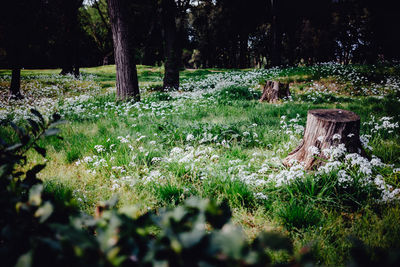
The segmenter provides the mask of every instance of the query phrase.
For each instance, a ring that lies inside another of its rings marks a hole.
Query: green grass
[[[284,170],[279,161],[298,145],[302,136],[296,127],[305,125],[308,110],[319,108],[341,108],[356,112],[361,118],[361,134],[370,135],[368,154],[378,156],[385,164],[394,164],[377,170],[387,183],[395,187],[400,187],[399,173],[392,170],[400,167],[400,140],[399,127],[391,132],[387,129],[372,132],[381,117],[392,117],[391,122],[400,123],[399,96],[394,83],[387,87],[375,83],[383,78],[400,78],[400,68],[396,66],[344,66],[340,67],[320,66],[268,70],[252,78],[252,85],[247,82],[250,70],[186,70],[181,73],[181,84],[189,83],[193,87],[184,87],[188,92],[171,93],[159,92],[162,82],[163,68],[138,65],[139,82],[143,93],[141,105],[135,106],[130,103],[116,102],[115,94],[110,87],[115,87],[115,65],[81,69],[88,81],[74,81],[54,77],[60,70],[22,70],[23,87],[26,92],[41,91],[45,86],[59,85],[64,94],[60,96],[50,95],[63,104],[70,98],[86,93],[90,98],[70,105],[71,110],[62,105],[59,110],[68,122],[60,127],[62,140],[55,138],[40,141],[47,149],[47,166],[39,176],[45,181],[46,191],[55,193],[57,199],[71,199],[84,212],[93,213],[95,204],[118,194],[121,206],[137,205],[141,214],[155,208],[178,205],[186,198],[193,195],[227,201],[233,210],[235,223],[242,226],[250,239],[263,229],[279,231],[289,235],[297,248],[310,246],[316,258],[324,265],[344,265],[350,253],[350,237],[362,240],[371,248],[371,257],[380,257],[374,251],[398,248],[400,243],[399,225],[400,207],[398,202],[379,204],[374,190],[358,185],[343,190],[337,183],[337,172],[324,175],[311,173],[286,186],[276,187],[267,178]],[[290,83],[293,99],[276,104],[259,103],[257,100],[261,92],[258,85],[271,78]],[[241,78],[244,82],[213,82],[214,75],[230,75]],[[9,83],[8,70],[0,70],[0,91],[5,92]],[[7,140],[15,138],[9,128],[1,127],[0,134]],[[252,177],[263,180],[266,184],[251,184]],[[208,91],[202,98],[200,92],[209,88],[217,88]],[[32,152],[28,159],[40,161]],[[371,114],[376,118],[374,124],[362,124],[372,121]],[[323,85],[325,90],[314,89]],[[37,75],[50,75],[47,79]],[[189,93],[200,94],[193,98]],[[83,111],[79,112],[79,104]]]
[[[287,203],[282,203],[280,208],[277,208],[276,214],[278,218],[285,227],[290,230],[294,230],[312,227],[313,226],[318,226],[321,221],[322,214],[318,209],[307,203],[302,202],[295,199],[293,199]]]

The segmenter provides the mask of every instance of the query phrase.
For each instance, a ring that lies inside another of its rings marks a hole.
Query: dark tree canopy
[[[306,0],[302,1],[280,0],[267,1],[263,0],[132,0],[125,3],[125,9],[129,12],[128,23],[135,26],[130,37],[135,60],[138,64],[157,65],[164,64],[174,72],[166,75],[167,80],[176,80],[176,68],[220,67],[229,68],[266,67],[276,65],[312,64],[316,62],[337,61],[344,63],[360,63],[399,59],[398,45],[400,37],[397,28],[397,10],[394,1],[350,0]],[[12,68],[18,60],[21,67],[60,67],[68,72],[74,68],[114,63],[111,29],[106,0],[75,0],[71,1],[53,0],[17,0],[7,2],[0,10],[0,68]]]

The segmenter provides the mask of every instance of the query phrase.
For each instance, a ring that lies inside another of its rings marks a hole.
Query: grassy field
[[[362,240],[373,258],[379,259],[382,252],[400,248],[400,206],[399,202],[400,174],[400,66],[344,66],[333,64],[323,64],[311,67],[279,68],[265,70],[186,70],[181,73],[181,91],[160,92],[163,73],[161,67],[137,66],[143,102],[136,103],[115,102],[115,66],[110,66],[82,69],[82,78],[58,77],[59,70],[22,70],[22,86],[25,99],[17,102],[7,102],[7,92],[10,81],[10,71],[0,70],[0,119],[9,119],[21,124],[29,115],[29,109],[33,107],[47,116],[57,110],[67,122],[60,127],[63,140],[53,138],[40,142],[47,148],[46,167],[39,176],[45,181],[45,189],[61,197],[71,193],[83,211],[92,214],[98,202],[118,194],[120,207],[135,205],[140,214],[165,206],[175,206],[192,195],[228,201],[232,209],[234,222],[242,227],[250,240],[262,231],[277,231],[289,236],[297,249],[310,248],[319,263],[325,265],[343,265],[347,260],[354,240]],[[316,108],[339,108],[354,111],[361,117],[361,137],[369,159],[349,154],[337,147],[332,147],[327,165],[308,173],[298,165],[286,169],[281,161],[300,143],[306,121],[307,111]],[[277,104],[258,103],[262,84],[271,79],[289,82],[293,96]],[[2,126],[0,134],[6,140],[15,139],[10,129]],[[32,152],[28,157],[33,165],[42,159]],[[285,255],[276,254],[276,261],[286,261]]]

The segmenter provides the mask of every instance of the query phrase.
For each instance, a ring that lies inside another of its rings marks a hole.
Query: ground
[[[99,201],[118,195],[120,207],[135,205],[139,214],[164,206],[177,205],[191,195],[228,201],[233,211],[233,222],[243,227],[248,238],[252,239],[261,231],[279,231],[291,237],[298,251],[302,248],[309,247],[319,262],[327,265],[342,265],[347,259],[353,239],[362,240],[374,257],[379,255],[379,251],[400,248],[400,210],[399,197],[400,179],[400,65],[367,66],[363,65],[344,66],[332,63],[307,67],[276,68],[265,70],[186,70],[181,73],[181,87],[179,91],[161,92],[162,68],[138,65],[142,103],[115,102],[115,66],[82,69],[81,79],[58,76],[59,70],[22,70],[22,88],[26,99],[11,103],[7,101],[7,92],[10,81],[10,71],[0,70],[0,119],[8,119],[20,124],[30,117],[29,108],[35,108],[47,116],[58,111],[67,122],[60,126],[62,139],[52,138],[40,141],[47,150],[46,166],[39,176],[45,181],[45,189],[59,196],[72,193],[83,212],[92,213]],[[328,151],[317,151],[330,156],[324,166],[312,172],[305,172],[299,164],[286,169],[281,162],[301,141],[308,110],[317,108],[339,108],[353,111],[361,116],[361,139],[369,158],[347,153],[339,144]],[[292,97],[276,104],[258,103],[262,84],[271,79],[290,83]],[[9,140],[16,139],[9,128],[2,127],[0,131],[2,138]],[[28,155],[31,165],[44,160],[33,152]],[[285,255],[276,254],[276,259],[285,261]]]

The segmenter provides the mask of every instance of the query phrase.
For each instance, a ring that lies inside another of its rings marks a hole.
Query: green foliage
[[[327,175],[321,175],[317,180],[313,175],[309,175],[302,179],[298,179],[296,180],[285,188],[291,197],[295,197],[294,196],[302,198],[306,200],[311,201],[326,200],[332,197],[334,193],[335,179]]]
[[[249,187],[241,181],[237,180],[232,180],[220,178],[213,178],[208,180],[203,183],[203,189],[205,197],[214,198],[217,196],[221,198],[225,199],[229,202],[230,206],[237,208],[254,208],[256,201],[253,193]]]
[[[183,72],[182,90],[178,92],[158,92],[154,89],[162,82],[149,72],[161,74],[162,68],[138,66],[138,72],[143,94],[143,101],[137,104],[117,102],[111,89],[94,92],[92,85],[99,83],[109,87],[115,86],[115,67],[109,66],[86,69],[83,78],[96,80],[83,87],[82,81],[41,74],[55,71],[22,70],[23,86],[29,83],[25,91],[28,98],[26,104],[16,103],[9,108],[6,98],[2,103],[6,110],[1,110],[4,118],[14,119],[26,117],[25,107],[30,103],[45,103],[43,109],[39,104],[38,109],[48,113],[47,100],[36,102],[41,96],[54,98],[55,107],[69,122],[61,127],[63,140],[53,137],[38,140],[37,145],[46,149],[47,166],[40,174],[43,184],[42,198],[56,206],[65,204],[68,209],[77,209],[93,215],[96,203],[115,194],[119,196],[118,208],[136,218],[148,212],[159,214],[157,209],[166,205],[170,211],[177,205],[183,205],[190,196],[199,196],[227,202],[232,209],[234,222],[244,228],[247,238],[251,240],[263,229],[273,229],[290,234],[296,250],[309,245],[319,264],[334,266],[343,265],[348,261],[352,244],[348,238],[353,236],[366,244],[368,257],[374,262],[384,261],[386,251],[397,250],[399,242],[398,219],[400,213],[398,201],[387,203],[376,202],[381,197],[375,186],[363,186],[358,167],[347,169],[354,183],[345,188],[337,183],[339,178],[337,171],[322,174],[309,172],[277,188],[270,177],[287,170],[279,162],[301,142],[302,133],[295,130],[306,124],[307,110],[318,108],[341,108],[354,111],[361,116],[361,134],[369,136],[367,155],[375,155],[391,166],[376,168],[372,176],[380,174],[388,185],[400,188],[399,171],[399,129],[382,128],[382,117],[393,117],[387,125],[399,123],[398,92],[397,78],[390,82],[376,85],[363,78],[369,76],[368,72],[382,71],[371,67],[330,65],[249,71],[206,71],[188,70]],[[252,88],[262,79],[269,80],[292,81],[293,98],[278,104],[260,103],[242,96],[232,100],[230,95],[221,96],[219,92],[232,83],[234,87]],[[28,165],[17,165],[18,170],[24,171],[41,162],[41,156],[33,150],[27,154]],[[273,263],[291,262],[292,254],[285,251],[276,251],[269,253]],[[16,143],[17,135],[12,128],[0,126],[0,136],[9,144]],[[147,240],[155,240],[161,232],[159,225],[151,220]],[[91,239],[96,226],[87,222],[77,230],[85,230]],[[322,217],[320,221],[310,221],[301,214],[314,211]],[[0,86],[8,91],[9,78],[5,76],[0,81]],[[97,255],[103,253],[99,248],[81,253]],[[56,97],[57,90],[52,89],[56,84],[64,94]],[[84,220],[75,215],[69,218],[75,222]],[[35,116],[31,117],[34,121],[41,120]],[[176,147],[178,154],[171,153]],[[390,75],[382,69],[388,79]],[[99,152],[97,146],[105,148]],[[53,213],[60,209],[53,207]],[[296,198],[295,204],[288,206]],[[44,223],[54,218],[50,216]],[[79,242],[74,247],[79,250]]]
[[[156,92],[152,94],[151,95],[148,99],[150,101],[155,102],[164,101],[168,101],[172,100],[172,98],[168,93],[162,92]]]
[[[79,214],[70,202],[71,192],[54,184],[48,184],[44,194],[42,182],[35,177],[46,165],[36,165],[27,171],[17,171],[18,166],[26,164],[24,153],[31,148],[35,149],[40,155],[45,156],[46,151],[35,144],[41,136],[58,134],[58,129],[49,127],[60,119],[56,114],[48,123],[37,111],[32,110],[33,114],[39,119],[35,122],[30,122],[33,139],[28,135],[29,131],[11,124],[22,142],[11,146],[2,141],[1,150],[0,205],[2,209],[0,220],[0,260],[4,266],[72,266],[124,266],[129,265],[150,266],[158,265],[183,266],[205,265],[210,266],[266,266],[272,262],[265,250],[284,250],[292,256],[293,248],[289,239],[276,234],[262,234],[250,244],[246,240],[241,230],[230,223],[231,211],[226,203],[217,204],[213,201],[191,198],[185,201],[184,205],[138,216],[134,208],[119,211],[116,207],[118,199],[114,198],[97,206],[95,217]],[[184,192],[179,188],[169,185],[157,187],[161,200],[178,202]]]
[[[313,206],[307,203],[295,199],[291,199],[288,204],[282,203],[280,209],[279,207],[277,211],[277,215],[282,222],[283,225],[290,230],[297,229],[308,228],[306,227],[316,226],[320,223],[322,214]]]
[[[240,181],[236,180],[232,181],[226,182],[222,184],[222,188],[224,195],[229,201],[232,207],[242,207],[253,208],[255,205],[255,199],[254,194],[250,188],[247,185]]]
[[[164,206],[173,206],[178,204],[183,201],[185,191],[184,189],[174,184],[169,183],[165,185],[155,185],[154,187],[155,195],[159,202]]]
[[[258,99],[261,97],[261,93],[258,91],[251,90],[250,88],[243,86],[236,86],[232,85],[224,88],[220,91],[218,93],[219,101],[226,102],[224,101],[245,100],[253,100]]]

